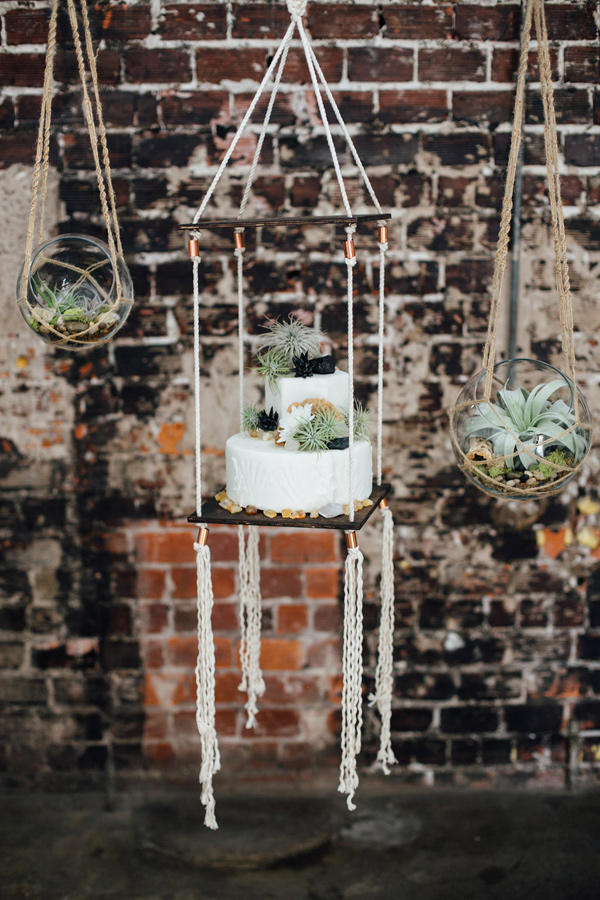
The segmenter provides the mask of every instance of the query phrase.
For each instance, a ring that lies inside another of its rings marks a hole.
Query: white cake
[[[349,382],[348,373],[333,368],[333,358],[320,356],[319,342],[323,337],[291,317],[287,323],[271,325],[266,351],[259,353],[260,370],[265,377],[265,397],[264,412],[252,405],[244,411],[244,431],[233,435],[226,442],[226,489],[216,498],[230,513],[246,509],[297,518],[306,514],[332,516],[341,515],[352,497],[358,507],[370,497],[372,486],[372,453],[362,415],[362,427],[356,428],[353,446],[352,491],[350,485],[347,415]],[[329,369],[330,374],[319,374]]]

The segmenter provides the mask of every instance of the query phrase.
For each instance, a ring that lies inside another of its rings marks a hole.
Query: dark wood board
[[[265,217],[242,219],[235,218],[215,219],[203,219],[196,224],[191,223],[179,224],[178,229],[185,231],[201,231],[205,229],[234,227],[239,228],[267,226],[273,226],[322,225],[326,224],[347,225],[354,224],[358,225],[364,222],[374,222],[391,219],[391,213],[382,213],[380,214],[364,214],[353,216],[340,215],[312,216],[287,216]]]
[[[290,519],[284,518],[279,514],[273,518],[266,517],[261,511],[251,516],[243,511],[239,513],[233,514],[222,508],[213,497],[203,501],[202,514],[199,518],[195,513],[188,516],[188,522],[201,524],[252,525],[263,527],[271,527],[325,529],[347,531],[359,531],[365,524],[377,508],[380,502],[391,491],[391,486],[385,482],[380,485],[373,484],[371,496],[372,505],[357,511],[353,522],[346,516],[310,518],[307,514],[305,519]]]

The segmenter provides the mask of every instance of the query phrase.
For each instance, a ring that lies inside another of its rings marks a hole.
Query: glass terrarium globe
[[[563,372],[550,364],[528,359],[515,358],[499,363],[494,367],[492,389],[488,400],[485,395],[486,370],[480,371],[466,383],[450,413],[450,427],[453,449],[460,467],[468,479],[485,492],[496,497],[520,499],[539,498],[557,493],[575,474],[591,447],[591,415],[583,394]]]
[[[122,257],[117,256],[115,270],[108,245],[91,236],[72,234],[59,236],[40,245],[34,252],[27,272],[22,269],[17,286],[17,301],[25,321],[44,341],[55,346],[74,350],[105,343],[122,327],[130,311],[133,301],[133,287],[130,274]]]

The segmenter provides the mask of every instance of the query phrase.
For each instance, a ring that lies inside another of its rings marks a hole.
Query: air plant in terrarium
[[[591,441],[591,419],[588,406],[581,392],[566,375],[548,364],[521,359],[499,363],[494,370],[494,391],[487,399],[484,389],[486,373],[481,371],[467,383],[451,413],[451,429],[454,450],[463,471],[479,488],[491,494],[525,499],[555,493],[571,479],[590,449]]]
[[[30,265],[21,272],[17,287],[17,301],[22,314],[29,327],[48,343],[68,349],[77,349],[106,342],[123,326],[133,302],[133,289],[131,277],[122,257],[112,255],[108,246],[100,240],[82,235],[65,235],[44,243],[34,252]]]

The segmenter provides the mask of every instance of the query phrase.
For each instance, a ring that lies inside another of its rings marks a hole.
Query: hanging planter
[[[62,235],[43,244],[35,250],[27,273],[22,270],[17,287],[18,305],[27,324],[47,343],[73,349],[80,349],[91,344],[102,344],[111,338],[122,326],[131,308],[133,292],[131,277],[122,257],[117,257],[115,268],[108,245],[97,239],[83,235]]]
[[[495,497],[522,499],[538,499],[556,493],[572,479],[581,466],[591,447],[591,414],[577,383],[575,365],[573,310],[569,279],[564,218],[560,192],[559,157],[548,42],[543,0],[528,0],[523,31],[515,105],[513,128],[492,287],[492,301],[482,369],[467,382],[450,413],[451,440],[458,463],[465,474],[478,488]],[[540,79],[545,122],[544,132],[558,304],[564,367],[563,371],[545,362],[519,358],[496,362],[497,338],[508,250],[513,193],[523,124],[525,84],[531,29],[534,20],[537,35]]]
[[[81,82],[83,111],[90,139],[102,214],[107,234],[107,243],[94,237],[70,233],[44,242],[44,218],[47,188],[58,0],[53,0],[50,18],[44,77],[44,85],[32,185],[32,195],[23,267],[17,285],[17,303],[28,326],[47,343],[63,348],[76,350],[105,343],[122,327],[133,304],[133,289],[131,277],[123,258],[105,130],[99,95],[96,63],[85,0],[79,0],[83,30],[83,44],[80,36],[75,0],[66,0]],[[91,91],[87,85],[86,60],[91,80]],[[37,230],[39,245],[34,251],[34,235]]]
[[[482,370],[469,380],[459,395],[452,417],[452,441],[458,463],[468,478],[478,487],[493,496],[529,499],[556,493],[573,477],[585,458],[591,446],[591,418],[588,406],[581,392],[566,375],[552,365],[530,359],[515,359],[495,364],[493,372],[493,388],[489,399],[486,394],[486,371]]]

